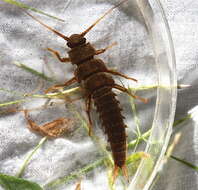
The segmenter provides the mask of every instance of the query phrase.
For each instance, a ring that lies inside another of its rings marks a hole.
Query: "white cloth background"
[[[31,77],[32,75],[20,69],[13,65],[7,63],[19,60],[22,62],[28,60],[29,65],[36,69],[42,71],[42,66],[35,66],[35,62],[43,63],[43,54],[41,49],[45,43],[49,47],[54,47],[58,48],[57,43],[61,43],[59,51],[65,44],[59,39],[55,37],[40,26],[39,32],[43,29],[41,33],[37,33],[38,24],[29,20],[26,22],[25,16],[17,9],[0,1],[0,62],[1,66],[0,83],[0,88],[5,88],[22,92],[28,92],[37,87],[38,83],[37,77]],[[176,120],[186,116],[189,111],[197,105],[198,88],[198,74],[198,2],[190,0],[162,0],[170,26],[176,53],[178,80],[178,84],[188,84],[192,86],[178,91],[178,100],[176,114]],[[40,137],[32,134],[29,130],[24,130],[24,119],[22,114],[2,116],[0,120],[0,171],[12,175],[18,171],[18,168],[24,159],[27,152],[31,150],[36,144],[39,141]],[[198,176],[197,172],[173,160],[170,160],[161,173],[153,188],[157,190],[194,190],[198,189]],[[55,166],[53,163],[61,163],[54,171],[60,171],[62,167],[65,167],[65,159],[73,160],[73,157],[62,156],[67,155],[67,151],[71,152],[74,145],[60,139],[54,141],[54,142],[50,141],[43,147],[46,155],[54,155],[53,151],[47,149],[47,145],[52,145],[59,148],[59,155],[52,160],[46,160],[45,155],[42,155],[38,163],[32,163],[25,175],[26,178],[34,180],[37,178],[37,182],[43,184],[43,181],[52,176],[51,172]],[[180,131],[182,134],[181,140],[175,148],[174,155],[198,166],[198,142],[197,129],[198,125],[195,120],[189,120],[176,128],[176,132]],[[75,16],[80,19],[89,20],[89,18],[77,8],[86,5],[86,1],[65,1],[61,0],[53,1],[39,1],[35,0],[30,2],[26,1],[30,6],[35,7],[49,13],[61,17],[61,13],[67,10],[76,8]],[[13,95],[7,94],[0,94],[1,102],[13,100]],[[78,22],[82,24],[82,20],[77,20],[76,17],[68,21],[71,23],[76,23],[72,26],[72,30],[78,29]],[[80,146],[85,150],[92,152],[92,147],[89,143],[85,143]],[[64,76],[62,70],[56,66],[56,72],[59,73],[59,80],[63,80]],[[61,110],[51,110],[50,117],[62,113]],[[46,19],[49,25],[54,26],[55,21],[52,19]],[[96,41],[101,39],[95,36],[89,36]],[[31,47],[31,43],[33,38],[37,39]],[[70,27],[66,21],[66,30]],[[96,30],[96,33],[101,34],[100,30]],[[29,174],[35,173],[35,178]],[[97,1],[89,1],[94,4]],[[71,78],[69,72],[67,78]],[[111,30],[110,25],[107,30]],[[69,145],[70,149],[65,149]],[[57,174],[61,177],[61,172]],[[38,172],[40,167],[42,170]],[[70,14],[75,14],[71,11]],[[136,37],[138,40],[138,33]],[[113,43],[113,36],[111,40]],[[106,26],[101,24],[102,27]]]
[[[176,0],[172,1],[168,0],[162,0],[164,7],[169,23],[175,48],[176,59],[177,63],[178,84],[188,84],[192,87],[178,91],[178,98],[176,111],[176,115],[175,120],[179,119],[187,115],[188,111],[197,106],[198,85],[197,80],[198,62],[197,58],[198,54],[198,44],[196,43],[198,39],[198,25],[197,27],[198,17],[197,12],[198,2],[189,0]],[[159,181],[154,185],[154,189],[159,190],[187,190],[189,189],[194,190],[198,189],[198,173],[195,171],[173,160],[169,160],[168,164],[161,174]],[[179,132],[180,131],[182,135],[180,140],[173,153],[176,156],[196,165],[198,165],[198,136],[197,121],[194,117],[194,120],[189,120],[185,122],[178,127],[175,132]]]

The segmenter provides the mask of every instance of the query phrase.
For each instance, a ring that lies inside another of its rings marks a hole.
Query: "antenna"
[[[44,23],[40,20],[29,13],[27,11],[23,10],[24,12],[36,21],[42,25],[46,28],[53,32],[57,35],[61,37],[67,41],[70,41],[70,39],[66,36],[60,33],[54,29]]]
[[[122,1],[110,9],[106,12],[98,19],[89,27],[83,32],[79,35],[84,36],[96,25],[107,15],[112,12],[115,8],[119,7],[119,6],[129,0],[124,0]]]

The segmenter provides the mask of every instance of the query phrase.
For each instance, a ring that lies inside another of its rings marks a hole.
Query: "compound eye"
[[[81,44],[84,44],[86,42],[86,38],[82,38],[81,40]]]
[[[71,48],[75,47],[74,46],[74,44],[70,42],[67,42],[67,46]]]

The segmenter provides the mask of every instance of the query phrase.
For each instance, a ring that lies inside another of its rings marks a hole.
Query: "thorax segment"
[[[83,80],[85,80],[92,75],[97,73],[100,72],[105,72],[107,69],[104,63],[101,59],[90,59],[77,66],[76,73],[78,80],[80,83]]]
[[[91,45],[90,43],[86,43],[86,44],[81,45],[74,48],[69,51],[68,53],[71,60],[72,64],[76,64],[77,65],[82,64],[83,61],[90,59],[95,55],[95,50]]]

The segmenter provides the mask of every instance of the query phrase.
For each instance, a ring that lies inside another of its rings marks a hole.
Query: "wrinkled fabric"
[[[197,52],[198,46],[196,42],[198,38],[198,26],[197,28],[198,19],[197,12],[198,2],[189,0],[185,1],[181,0],[170,1],[166,0],[165,1],[161,1],[165,10],[166,15],[169,22],[175,49],[177,67],[178,83],[183,84],[191,85],[191,87],[184,89],[178,91],[178,96],[175,120],[177,120],[185,117],[192,109],[194,114],[193,119],[188,120],[176,127],[173,134],[181,133],[181,138],[174,150],[173,155],[195,165],[198,165],[198,141],[197,136],[198,132],[196,114],[197,116],[197,111],[193,109],[198,105],[197,104],[197,100],[198,88],[197,78],[198,64],[197,60],[198,50]],[[161,172],[153,189],[160,190],[179,190],[177,189],[186,190],[194,190],[198,189],[198,175],[196,171],[172,159],[169,159],[168,163]]]
[[[66,46],[64,41],[38,24],[14,6],[0,2],[0,63],[1,67],[0,82],[0,87],[12,91],[19,92],[16,94],[0,91],[0,103],[21,99],[20,94],[33,93],[35,89],[40,89],[37,93],[43,93],[44,89],[54,84],[49,82],[43,82],[37,77],[23,70],[12,63],[17,61],[23,63],[36,70],[44,73],[48,76],[55,76],[58,84],[62,83],[73,76],[73,65],[59,63],[43,49],[49,47],[59,51],[61,56],[65,56]],[[87,35],[87,39],[92,42],[97,49],[103,48],[117,41],[118,45],[112,48],[99,57],[106,62],[113,68],[128,74],[133,70],[131,77],[137,78],[140,84],[150,85],[156,83],[154,57],[141,15],[135,8],[132,14],[123,4],[124,9],[120,8],[111,14],[98,25]],[[176,115],[176,121],[186,116],[190,110],[197,106],[198,54],[198,2],[189,0],[163,0],[162,2],[170,27],[174,44],[177,64],[178,83],[192,86],[178,90],[178,97]],[[34,181],[42,185],[71,172],[73,168],[78,169],[98,157],[98,151],[84,130],[80,129],[65,138],[51,139],[46,142],[38,152],[34,155],[24,173],[23,178]],[[45,0],[41,1],[22,1],[30,6],[64,19],[65,23],[31,12],[46,23],[67,35],[82,32],[106,10],[115,4],[110,1],[81,0],[71,1],[50,1]],[[10,175],[15,175],[19,170],[24,160],[42,138],[40,135],[33,133],[28,129],[23,113],[1,114],[0,123],[0,172]],[[164,166],[151,189],[162,190],[198,190],[198,175],[196,171],[170,158],[168,163]],[[198,166],[198,148],[197,123],[196,119],[190,119],[176,127],[173,133],[181,132],[181,138],[174,150],[173,155]],[[31,116],[37,123],[42,124],[62,116],[75,117],[70,113],[65,111],[65,104],[45,111],[32,112]],[[104,182],[108,183],[106,177],[107,173],[98,169],[94,174],[94,179],[91,183],[88,179],[83,180],[83,189],[100,189]],[[139,115],[145,130],[152,123],[153,105],[149,104],[139,106]],[[38,99],[23,103],[23,107],[33,108],[41,106],[46,100]],[[154,96],[150,95],[151,102],[155,100]],[[100,130],[94,128],[95,132],[101,134]],[[74,186],[70,185],[67,189],[74,189]],[[128,8],[135,7],[132,2]],[[128,22],[133,17],[133,23]],[[65,189],[62,185],[59,190]],[[128,104],[123,100],[123,105]],[[109,189],[106,186],[103,190]],[[126,34],[130,32],[130,37]]]

